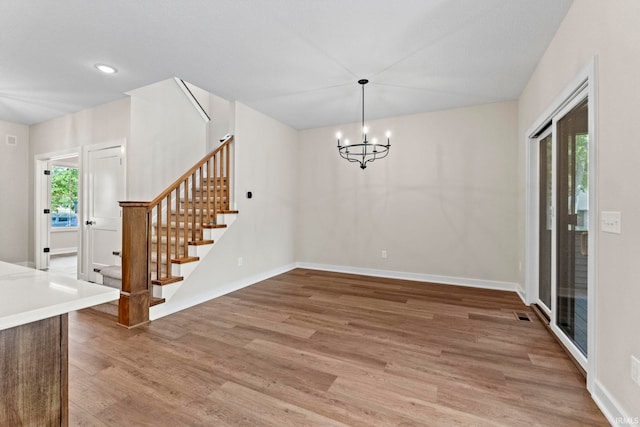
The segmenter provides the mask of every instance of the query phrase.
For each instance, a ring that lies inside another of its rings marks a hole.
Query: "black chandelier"
[[[368,163],[378,159],[382,159],[388,155],[390,147],[390,133],[388,130],[386,134],[387,141],[386,145],[378,143],[376,137],[369,141],[367,139],[367,134],[368,130],[364,123],[364,86],[368,83],[368,79],[362,79],[357,82],[362,86],[362,143],[350,144],[347,138],[342,146],[340,140],[342,136],[339,131],[336,136],[338,143],[337,147],[339,151],[340,156],[350,162],[355,162],[359,163],[361,169],[365,169]]]

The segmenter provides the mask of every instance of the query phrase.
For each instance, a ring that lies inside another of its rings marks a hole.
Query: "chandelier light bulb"
[[[387,131],[385,135],[387,139],[389,139],[391,135],[391,132],[389,131]]]
[[[364,134],[367,134],[368,132],[368,128],[367,126],[363,126],[363,130],[362,128]]]
[[[344,143],[346,144],[344,145],[349,145],[349,139],[345,139]]]
[[[372,141],[373,144],[377,144],[377,138],[373,138]]]
[[[341,132],[338,131],[336,134],[336,137],[338,140],[342,138],[342,136]]]

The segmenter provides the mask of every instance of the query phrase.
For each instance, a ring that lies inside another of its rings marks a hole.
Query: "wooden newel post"
[[[123,209],[122,224],[122,289],[120,295],[118,321],[120,325],[130,328],[149,322],[149,304],[150,300],[149,287],[148,244],[147,234],[149,229],[148,218],[149,202],[119,202]]]

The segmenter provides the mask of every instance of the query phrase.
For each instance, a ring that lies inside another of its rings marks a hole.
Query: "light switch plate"
[[[600,217],[601,232],[605,232],[619,234],[621,233],[621,213],[616,211],[602,211]]]

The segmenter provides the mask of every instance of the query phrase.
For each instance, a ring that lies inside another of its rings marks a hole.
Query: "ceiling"
[[[29,125],[125,97],[125,92],[175,76],[229,100],[237,100],[297,129],[302,129],[360,121],[361,108],[359,78],[369,78],[365,96],[367,120],[517,99],[571,4],[569,0],[153,0],[4,0],[0,1],[0,120]],[[115,75],[103,75],[94,68],[95,63],[107,63],[119,69]]]

